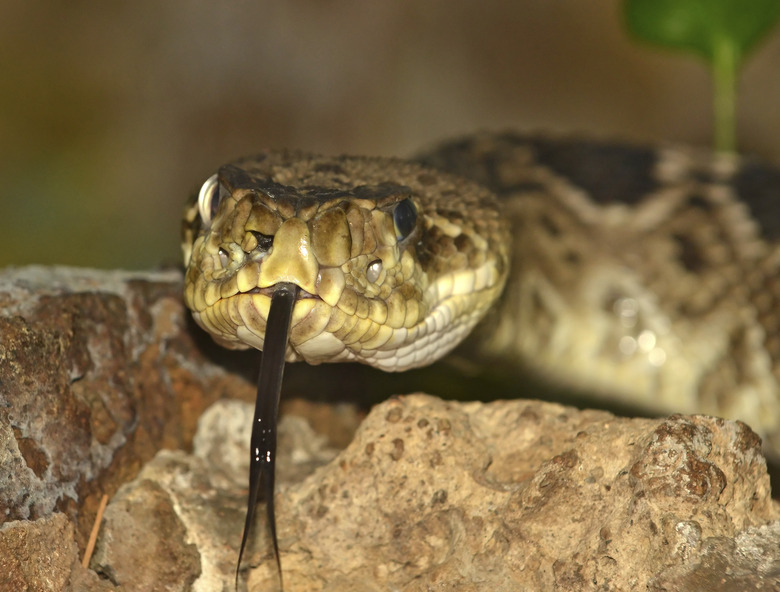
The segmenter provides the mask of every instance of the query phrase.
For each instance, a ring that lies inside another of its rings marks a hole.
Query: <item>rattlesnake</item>
[[[569,138],[482,133],[444,143],[410,161],[374,158],[318,156],[291,151],[270,151],[220,168],[185,212],[183,250],[187,267],[185,300],[197,322],[222,345],[263,349],[271,296],[279,285],[293,286],[294,307],[285,358],[312,362],[360,361],[389,371],[426,365],[453,349],[487,313],[471,347],[478,358],[531,368],[556,382],[633,404],[655,413],[706,413],[745,421],[764,438],[768,454],[780,456],[780,218],[774,214],[780,201],[780,171],[740,157],[678,147],[653,148]]]

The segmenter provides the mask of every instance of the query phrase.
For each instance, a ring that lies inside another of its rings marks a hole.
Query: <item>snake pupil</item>
[[[407,198],[397,204],[393,212],[393,216],[397,239],[402,240],[409,236],[415,228],[417,220],[417,211],[415,206],[411,199]]]

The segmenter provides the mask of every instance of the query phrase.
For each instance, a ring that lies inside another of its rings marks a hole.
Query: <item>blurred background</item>
[[[0,21],[0,264],[55,263],[103,267],[148,268],[179,263],[179,218],[183,202],[220,163],[268,147],[294,147],[330,153],[407,155],[442,138],[488,127],[581,134],[646,142],[669,141],[707,145],[710,140],[710,81],[706,68],[694,59],[634,44],[624,31],[618,0],[547,0],[459,2],[424,0],[369,2],[355,0],[227,1],[182,0],[118,2],[32,2],[3,2]],[[748,63],[740,84],[739,137],[741,150],[780,164],[780,35],[776,32]]]

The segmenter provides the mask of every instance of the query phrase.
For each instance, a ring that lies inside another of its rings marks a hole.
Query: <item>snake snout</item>
[[[273,246],[261,263],[257,286],[263,288],[282,283],[295,284],[301,289],[312,294],[316,293],[317,289],[316,284],[319,271],[319,265],[312,251],[310,235],[307,224],[299,218],[291,218],[284,221],[272,239]]]

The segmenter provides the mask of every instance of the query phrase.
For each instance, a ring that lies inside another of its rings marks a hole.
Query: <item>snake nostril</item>
[[[273,235],[268,235],[255,231],[250,230],[249,232],[255,239],[257,243],[253,250],[258,249],[256,250],[267,251],[272,247],[274,238]]]

